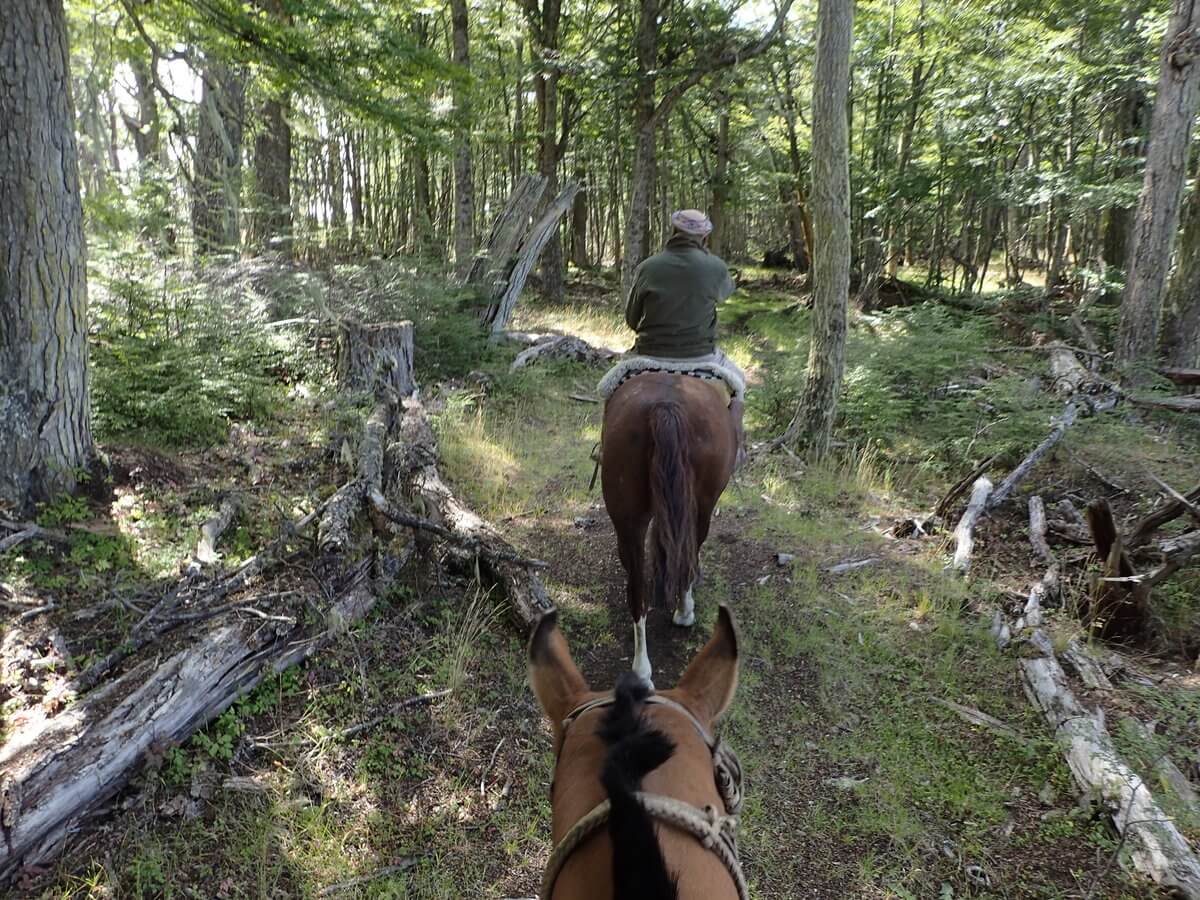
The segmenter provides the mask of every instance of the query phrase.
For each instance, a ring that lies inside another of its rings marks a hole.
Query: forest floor
[[[1014,654],[997,651],[987,629],[993,610],[1023,596],[1041,572],[1027,539],[1023,496],[1111,498],[1119,520],[1143,510],[1157,496],[1150,473],[1186,491],[1194,479],[1200,429],[1182,416],[1115,413],[1081,421],[1014,502],[981,524],[971,578],[949,576],[944,536],[894,538],[890,526],[931,509],[946,488],[994,452],[1002,474],[1040,440],[1062,403],[1046,391],[1045,354],[1005,349],[1031,343],[994,297],[994,309],[973,314],[935,303],[852,319],[840,450],[829,464],[811,467],[779,454],[745,467],[726,492],[705,548],[695,630],[674,629],[665,610],[651,612],[649,645],[658,685],[670,685],[710,632],[718,602],[732,606],[743,635],[742,678],[723,734],[740,754],[747,781],[740,847],[754,898],[1137,898],[1154,893],[1116,863],[1120,842],[1087,797],[1081,800],[1042,720],[1022,694]],[[25,872],[19,893],[39,897],[531,897],[549,848],[550,733],[526,684],[523,643],[488,596],[430,566],[415,566],[362,626],[317,658],[268,682],[183,746],[172,749],[113,803],[111,814],[85,827],[53,870]],[[594,686],[608,686],[629,663],[631,636],[615,542],[598,493],[588,490],[601,407],[570,396],[591,394],[600,370],[561,362],[508,374],[513,348],[472,351],[452,315],[410,309],[406,281],[376,270],[347,279],[379,318],[404,313],[417,319],[418,368],[441,441],[444,474],[463,497],[525,552],[550,563],[545,578],[578,664]],[[182,450],[109,440],[118,477],[113,503],[59,503],[44,511],[44,524],[74,523],[91,529],[65,554],[36,542],[0,561],[0,580],[59,597],[73,646],[113,639],[134,613],[117,607],[96,620],[66,616],[128,586],[166,578],[187,554],[222,488],[242,487],[249,504],[221,548],[232,565],[262,543],[281,519],[339,484],[336,444],[346,417],[316,378],[295,384],[242,424],[229,444]],[[768,438],[786,420],[806,353],[807,309],[787,287],[750,285],[721,311],[727,350],[751,373],[750,440]],[[1197,651],[1200,578],[1193,568],[1160,593],[1157,637],[1125,651],[1158,685],[1101,699],[1112,717],[1129,710],[1184,734],[1200,713],[1200,677],[1187,667]],[[516,325],[529,330],[556,328],[620,350],[628,342],[610,284],[579,279],[565,307],[524,305]],[[939,701],[976,707],[1015,728],[1015,739],[968,724]],[[1148,766],[1156,751],[1113,728],[1136,766]],[[402,699],[426,698],[367,730],[354,730]],[[1076,630],[1069,610],[1053,616],[1059,638]],[[828,567],[870,557],[875,563],[839,575]],[[1193,729],[1190,744],[1172,749],[1182,762],[1198,758]],[[1087,589],[1078,574],[1067,594]],[[1182,822],[1196,839],[1200,822]]]

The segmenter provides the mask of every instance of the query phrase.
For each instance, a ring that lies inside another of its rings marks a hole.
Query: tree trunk
[[[453,63],[462,69],[459,79],[455,81],[454,94],[455,113],[458,121],[455,133],[454,166],[454,194],[455,198],[454,237],[455,266],[460,275],[465,275],[470,266],[475,247],[474,230],[475,205],[471,142],[471,118],[472,110],[469,84],[462,83],[470,74],[467,0],[451,0]]]
[[[719,256],[725,256],[728,251],[727,220],[731,183],[730,169],[732,153],[729,131],[730,127],[729,96],[725,91],[718,92],[719,116],[716,150],[716,163],[713,174],[712,185],[712,206],[708,215],[713,226],[710,238],[710,245],[712,252]]]
[[[197,255],[237,247],[239,235],[238,212],[241,182],[241,157],[244,111],[244,78],[216,57],[209,57],[202,77],[202,90],[196,146],[192,222]]]
[[[631,175],[631,188],[629,212],[627,216],[621,270],[622,295],[626,295],[632,285],[634,270],[643,258],[642,251],[646,239],[653,172],[656,160],[655,120],[656,77],[661,10],[659,0],[641,0],[638,30],[636,40],[637,78],[634,105],[634,157]]]
[[[1172,16],[1163,42],[1158,89],[1145,168],[1145,176],[1134,225],[1132,253],[1121,310],[1115,357],[1127,386],[1138,386],[1146,381],[1149,367],[1158,351],[1163,292],[1179,216],[1193,119],[1200,100],[1200,0],[1174,0]]]
[[[256,197],[247,241],[257,252],[273,247],[290,251],[291,211],[290,180],[292,149],[291,130],[287,118],[287,99],[272,98],[265,101],[260,110],[260,130],[255,139],[254,154]]]
[[[137,119],[123,113],[124,122],[134,141],[139,164],[144,166],[158,161],[160,142],[160,125],[150,63],[139,55],[133,54],[126,60],[134,77],[135,87],[135,98],[138,110]]]
[[[1162,354],[1163,360],[1169,365],[1186,368],[1200,366],[1200,176],[1183,212],[1183,225],[1176,268],[1171,279],[1165,302]]]
[[[847,112],[850,52],[854,9],[853,0],[819,0],[813,99],[813,205],[815,233],[813,323],[806,379],[798,407],[784,440],[803,446],[811,456],[819,458],[828,452],[843,374],[847,328],[850,253],[849,188],[849,142]]]
[[[541,215],[558,192],[559,140],[558,136],[559,102],[558,86],[560,77],[559,36],[561,17],[561,0],[542,0],[540,9],[536,0],[526,0],[525,6],[535,47],[540,56],[539,65],[541,69],[535,82],[535,94],[538,116],[538,170],[546,180],[547,186],[537,213]],[[562,302],[564,295],[564,264],[560,231],[556,228],[550,235],[541,258],[542,296],[553,302]]]
[[[574,180],[581,185],[580,191],[576,194],[572,208],[571,227],[571,254],[572,262],[578,269],[586,269],[590,265],[587,245],[588,233],[587,227],[589,214],[588,191],[585,186],[587,182],[586,174],[581,164],[577,164],[575,169]]]
[[[5,0],[5,13],[0,19],[0,249],[0,443],[0,505],[9,505],[24,515],[34,504],[75,488],[78,475],[94,460],[88,381],[85,247],[69,73],[67,33],[62,0]]]

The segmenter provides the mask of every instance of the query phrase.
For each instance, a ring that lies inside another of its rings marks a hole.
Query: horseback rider
[[[708,363],[737,372],[744,382],[742,371],[717,347],[717,305],[733,294],[735,285],[726,263],[708,250],[707,243],[714,226],[702,210],[684,209],[671,214],[672,233],[663,250],[643,261],[636,269],[625,312],[626,323],[637,335],[634,351],[637,355],[675,362]],[[744,457],[743,398],[736,394],[728,405],[737,439],[739,463]]]

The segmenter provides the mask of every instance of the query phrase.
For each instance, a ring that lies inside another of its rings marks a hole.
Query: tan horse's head
[[[722,605],[713,636],[692,661],[675,689],[655,693],[633,673],[625,673],[611,694],[593,691],[577,668],[553,612],[535,626],[529,645],[530,683],[552,726],[557,761],[552,788],[554,850],[543,886],[542,900],[610,900],[614,898],[703,898],[727,900],[745,896],[733,836],[741,783],[736,758],[711,732],[733,700],[738,678],[738,635],[731,613]]]

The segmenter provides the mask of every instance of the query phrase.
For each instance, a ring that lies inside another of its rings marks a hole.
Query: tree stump
[[[393,391],[397,397],[408,396],[415,388],[413,373],[414,348],[412,322],[406,321],[366,325],[348,320],[339,323],[336,368],[339,389],[345,391],[378,393],[381,389]]]
[[[1140,636],[1149,623],[1149,585],[1134,580],[1136,573],[1125,549],[1125,543],[1114,521],[1108,502],[1100,498],[1087,507],[1087,520],[1103,570],[1101,576],[1092,577],[1090,596],[1080,607],[1081,620],[1096,634],[1104,638]]]

